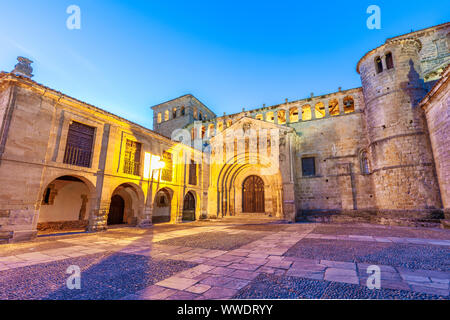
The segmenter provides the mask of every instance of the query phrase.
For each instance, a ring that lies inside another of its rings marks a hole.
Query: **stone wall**
[[[428,127],[436,168],[442,199],[446,215],[450,215],[450,67],[448,67],[443,77],[422,102],[422,106],[425,111]]]

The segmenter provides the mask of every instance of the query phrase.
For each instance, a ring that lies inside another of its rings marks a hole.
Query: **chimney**
[[[24,57],[19,56],[17,59],[19,61],[15,66],[14,70],[11,72],[16,75],[23,76],[29,78],[33,77],[32,72],[33,70],[31,66],[32,61]]]

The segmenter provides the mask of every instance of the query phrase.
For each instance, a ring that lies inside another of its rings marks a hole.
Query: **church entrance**
[[[184,199],[183,208],[183,213],[182,220],[185,221],[194,221],[195,219],[195,198],[192,192],[188,192],[185,197]]]
[[[242,190],[243,195],[242,196],[242,207],[244,213],[261,213],[265,212],[264,201],[264,184],[263,180],[259,177],[255,175],[251,175],[244,180]]]
[[[107,223],[108,225],[112,225],[123,224],[124,222],[124,213],[125,203],[123,198],[119,195],[114,195],[113,197],[112,195],[110,206]]]

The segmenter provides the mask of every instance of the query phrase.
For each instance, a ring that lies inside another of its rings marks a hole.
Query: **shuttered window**
[[[63,163],[84,167],[90,167],[92,152],[93,143],[95,128],[76,122],[72,122],[69,126],[68,134],[64,158]]]
[[[306,158],[302,158],[302,170],[303,176],[314,176],[315,174],[315,158],[313,157],[308,157]]]
[[[173,164],[172,155],[170,152],[164,151],[163,156],[163,160],[165,164],[164,168],[162,169],[161,178],[163,180],[168,181],[172,181],[173,171]]]
[[[141,144],[135,141],[129,140],[127,140],[126,143],[125,153],[124,166],[124,173],[139,176],[140,174],[140,168],[141,148]]]

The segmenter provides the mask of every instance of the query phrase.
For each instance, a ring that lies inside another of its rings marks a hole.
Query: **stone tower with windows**
[[[212,111],[196,98],[190,94],[188,94],[178,98],[162,103],[152,107],[153,113],[153,130],[167,137],[172,138],[172,133],[177,129],[183,128],[190,124],[194,123],[196,121],[202,121],[215,118],[216,116]]]
[[[429,217],[434,210],[442,207],[425,119],[418,104],[427,93],[422,74],[419,53],[422,46],[420,40],[412,38],[388,40],[385,44],[367,53],[358,63],[357,70],[361,77],[364,98],[367,129],[371,162],[376,205],[378,209],[393,214],[400,212],[417,215],[417,217]]]

